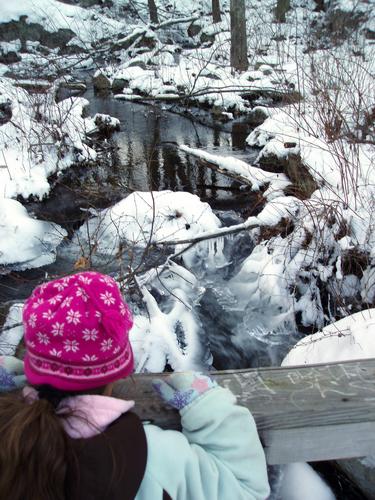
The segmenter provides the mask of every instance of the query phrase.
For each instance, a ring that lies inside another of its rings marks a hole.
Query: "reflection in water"
[[[220,125],[210,128],[179,115],[164,111],[161,106],[147,106],[131,102],[114,100],[96,95],[91,88],[86,95],[90,102],[90,113],[108,113],[121,120],[121,131],[115,134],[114,139],[118,147],[117,155],[119,182],[129,190],[161,190],[165,189],[189,191],[200,196],[203,200],[211,203],[214,208],[238,208],[249,203],[249,196],[241,196],[237,189],[233,190],[233,180],[197,165],[197,161],[179,150],[177,145],[184,144],[218,154],[236,156],[248,162],[253,162],[257,154],[256,150],[246,149],[245,140],[250,130],[246,123],[233,123],[231,132],[222,131]]]

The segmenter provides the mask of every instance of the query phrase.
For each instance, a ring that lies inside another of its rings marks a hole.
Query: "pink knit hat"
[[[46,283],[37,287],[25,304],[23,318],[27,351],[25,358],[25,373],[29,382],[34,385],[48,384],[61,390],[76,391],[85,390],[101,386],[127,376],[133,371],[133,355],[128,335],[133,323],[131,314],[123,299],[116,283],[111,277],[95,272],[82,272],[67,277]]]

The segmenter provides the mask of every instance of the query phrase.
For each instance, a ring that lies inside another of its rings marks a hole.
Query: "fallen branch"
[[[172,246],[183,244],[189,244],[193,245],[199,242],[208,240],[224,236],[235,234],[242,231],[255,228],[260,227],[260,223],[256,217],[251,217],[243,223],[235,225],[228,227],[220,228],[216,231],[210,232],[206,232],[199,234],[194,237],[187,239],[167,241],[160,241],[156,243],[156,246],[160,245],[165,246],[171,245]]]
[[[184,23],[188,23],[193,22],[199,19],[198,15],[193,17],[177,18],[168,20],[160,23],[157,25],[152,25],[151,24],[150,29],[155,30],[161,29],[167,27],[177,24]]]

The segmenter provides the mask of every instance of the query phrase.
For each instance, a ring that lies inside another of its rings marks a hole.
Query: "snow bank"
[[[0,148],[2,152],[0,174],[0,197],[10,198],[19,195],[27,198],[31,195],[41,198],[49,193],[50,187],[48,177],[55,173],[59,173],[73,164],[96,159],[96,152],[85,144],[86,133],[95,128],[95,124],[91,118],[83,119],[83,109],[89,102],[82,98],[68,98],[56,104],[52,90],[44,94],[30,94],[25,90],[15,87],[10,79],[0,77],[0,99],[9,101],[11,108],[11,120],[0,126]]]
[[[323,328],[321,332],[306,336],[297,343],[284,359],[282,364],[284,366],[337,362],[358,359],[375,358],[375,344],[374,340],[375,316],[375,309],[368,309],[351,315]]]
[[[17,201],[8,199],[0,199],[0,265],[1,273],[11,269],[16,270],[23,270],[43,266],[54,262],[56,257],[56,248],[67,234],[65,230],[56,224],[33,219],[28,214],[26,209]]]
[[[50,32],[55,32],[61,29],[70,30],[74,32],[83,43],[89,44],[109,36],[113,36],[124,31],[124,23],[112,19],[92,10],[54,0],[18,0],[14,2],[2,2],[0,14],[0,23],[5,23],[18,20],[22,16],[27,16],[26,22],[31,23],[37,23],[42,25],[44,29]]]

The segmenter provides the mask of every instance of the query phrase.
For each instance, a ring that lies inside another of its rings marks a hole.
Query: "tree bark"
[[[316,12],[325,11],[325,9],[324,0],[314,0],[316,5],[316,8],[314,9]]]
[[[245,0],[230,0],[230,7],[231,31],[231,67],[236,70],[242,71],[246,71],[248,68],[247,45],[246,22]]]
[[[221,22],[221,21],[220,0],[212,0],[212,9],[213,23],[217,23]]]
[[[277,0],[277,5],[275,11],[275,20],[278,22],[283,23],[287,20],[285,16],[287,11],[290,10],[290,0]]]
[[[159,24],[157,9],[156,5],[154,0],[148,0],[148,4],[149,10],[150,19],[151,23],[155,24]]]

